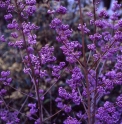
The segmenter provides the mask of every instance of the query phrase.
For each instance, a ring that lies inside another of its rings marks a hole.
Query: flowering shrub
[[[2,70],[0,74],[0,80],[1,84],[0,89],[0,103],[1,107],[0,112],[0,116],[1,122],[5,122],[7,124],[25,123],[44,124],[49,123],[78,124],[122,124],[122,87],[119,91],[115,99],[102,99],[110,95],[118,86],[121,87],[122,83],[122,20],[119,14],[119,10],[121,9],[121,4],[118,4],[115,0],[112,10],[114,14],[109,17],[105,8],[98,13],[97,13],[96,9],[99,3],[93,0],[93,10],[89,11],[86,16],[90,16],[89,23],[94,30],[90,30],[90,27],[84,22],[83,17],[84,19],[80,0],[74,1],[77,2],[79,7],[80,18],[79,25],[76,26],[81,34],[81,42],[76,40],[72,41],[72,37],[73,31],[68,24],[64,24],[64,18],[63,18],[68,11],[66,7],[60,5],[61,0],[56,2],[59,2],[59,7],[55,9],[51,8],[47,11],[48,15],[52,17],[52,19],[49,26],[52,32],[55,31],[55,38],[58,44],[59,48],[64,56],[64,61],[59,61],[55,55],[55,45],[47,44],[43,45],[38,49],[38,45],[36,31],[38,31],[40,27],[30,21],[30,17],[36,13],[36,0],[0,0],[0,9],[6,10],[4,17],[7,23],[7,27],[10,31],[10,37],[14,40],[8,41],[4,35],[4,34],[0,36],[1,45],[5,41],[8,45],[8,46],[18,50],[22,60],[23,66],[22,70],[24,74],[29,76],[30,81],[32,85],[28,93],[26,92],[18,91],[20,90],[12,85],[15,79],[12,75],[10,70]],[[14,108],[11,104],[11,97],[7,98],[10,88],[15,90],[26,96],[26,98],[23,103],[19,109]],[[59,113],[63,113],[65,117],[58,118]],[[56,86],[55,95],[53,98],[53,87]],[[50,103],[50,107],[45,107],[46,102]],[[61,81],[63,77],[63,83],[59,84]],[[49,88],[43,86],[48,84]],[[27,118],[26,120],[23,120],[23,116]],[[54,111],[55,103],[57,107]],[[25,107],[25,111],[21,110]],[[85,41],[88,39],[89,43]],[[77,107],[79,109],[74,109]]]

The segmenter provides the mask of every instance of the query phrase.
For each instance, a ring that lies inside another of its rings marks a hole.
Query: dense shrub
[[[121,4],[118,4],[116,0],[112,8],[113,14],[110,16],[104,8],[98,13],[97,9],[99,2],[94,0],[89,5],[83,6],[80,0],[75,0],[74,14],[74,18],[70,19],[71,13],[66,6],[67,2],[58,0],[41,2],[34,0],[0,0],[0,9],[3,13],[5,24],[4,30],[1,34],[0,39],[1,43],[1,55],[0,62],[1,60],[0,87],[0,123],[13,124],[21,123],[22,124],[55,124],[82,124],[122,124],[122,45],[122,33]]]

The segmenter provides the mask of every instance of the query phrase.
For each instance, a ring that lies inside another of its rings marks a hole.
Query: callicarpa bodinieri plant
[[[90,3],[93,9],[84,15],[82,1],[80,0],[75,0],[80,17],[79,20],[79,25],[77,25],[78,33],[79,31],[82,41],[72,40],[73,29],[65,21],[66,13],[69,13],[68,9],[61,4],[62,0],[52,0],[58,4],[54,9],[51,5],[51,1],[46,1],[45,3],[48,7],[47,13],[51,20],[48,28],[52,32],[54,32],[56,43],[52,44],[48,43],[42,45],[38,48],[37,36],[36,33],[41,28],[31,21],[36,15],[38,5],[36,0],[0,0],[0,12],[5,11],[4,18],[6,22],[6,26],[10,33],[10,39],[7,39],[3,33],[0,37],[0,44],[6,43],[11,49],[17,49],[18,53],[21,57],[21,63],[23,63],[22,70],[24,75],[29,77],[31,85],[29,92],[23,92],[14,86],[13,83],[15,79],[12,75],[10,69],[1,70],[0,77],[0,124],[7,124],[122,124],[122,25],[121,12],[120,10],[122,6],[115,1],[112,8],[112,15],[109,15],[105,8],[97,12],[99,2],[98,0],[94,0]],[[15,102],[12,99],[7,97],[10,89],[14,89],[15,91],[19,92],[25,96],[22,105],[18,108],[11,104]],[[55,49],[56,44],[57,44],[64,57],[64,61],[59,61],[55,55],[56,50]],[[89,16],[89,27],[84,20],[84,16]],[[117,92],[115,98],[109,98],[114,90]],[[55,86],[56,88],[54,97],[52,94]],[[50,106],[44,106],[47,101]],[[63,78],[63,82],[59,84],[62,78]],[[45,87],[47,83],[49,87]],[[62,112],[62,116],[58,115]],[[87,39],[90,42],[86,42]]]

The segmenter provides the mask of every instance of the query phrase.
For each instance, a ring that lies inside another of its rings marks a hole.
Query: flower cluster
[[[116,109],[118,108],[114,106],[114,104],[107,101],[105,102],[103,107],[98,108],[96,115],[96,119],[97,119],[96,123],[101,124],[99,123],[113,124],[119,123],[120,120],[121,122],[121,116],[122,114]]]
[[[72,71],[72,78],[71,79],[67,79],[66,82],[72,89],[77,89],[77,87],[82,86],[81,80],[82,82],[83,78],[83,75],[79,67],[75,67]]]
[[[53,62],[57,59],[53,56],[54,48],[55,47],[49,47],[49,45],[45,45],[47,46],[42,47],[39,53],[40,55],[41,60],[41,64],[47,64],[48,63]]]
[[[12,78],[10,78],[10,71],[2,71],[1,74],[0,81],[3,82],[4,85],[10,85],[10,84],[12,80]]]
[[[2,120],[7,124],[13,124],[21,122],[20,121],[20,119],[18,119],[17,114],[18,116],[18,112],[17,111],[13,112],[9,112],[8,110],[0,109],[0,114],[1,120]]]
[[[36,104],[29,103],[28,106],[29,108],[30,106],[30,112],[28,116],[31,120],[31,116],[36,114],[38,110],[36,108]]]
[[[118,12],[121,7],[121,4],[118,4],[116,0],[112,8],[113,14],[109,17],[107,10],[103,9],[98,13],[95,11],[96,7],[99,2],[95,3],[93,2],[94,12],[88,12],[86,15],[90,17],[89,22],[90,28],[87,24],[83,19],[81,4],[78,11],[80,11],[81,24],[78,24],[78,29],[80,29],[75,32],[81,32],[81,43],[76,38],[75,40],[71,38],[73,35],[73,31],[68,24],[64,23],[63,20],[68,10],[65,6],[59,5],[57,9],[53,10],[52,6],[47,5],[46,7],[52,9],[47,11],[52,17],[52,20],[49,25],[51,29],[55,31],[56,36],[56,45],[52,42],[53,43],[43,44],[42,46],[41,42],[37,42],[38,38],[38,33],[34,32],[40,28],[33,23],[29,16],[34,16],[34,14],[37,10],[38,6],[36,6],[36,0],[0,0],[0,9],[6,10],[6,15],[5,13],[4,18],[7,22],[7,28],[10,32],[10,41],[6,40],[5,36],[3,35],[0,36],[0,41],[8,43],[9,47],[14,47],[20,52],[23,64],[23,72],[27,75],[29,75],[30,81],[32,84],[29,94],[19,91],[22,94],[26,95],[27,97],[19,111],[10,110],[11,102],[7,103],[8,101],[7,90],[11,88],[18,91],[19,90],[11,86],[14,79],[10,77],[11,75],[10,71],[8,70],[1,71],[0,76],[0,81],[2,82],[0,88],[0,104],[3,109],[0,109],[0,116],[1,120],[7,124],[11,124],[20,123],[20,120],[18,118],[18,114],[22,114],[23,106],[27,104],[27,112],[26,109],[23,110],[30,114],[25,114],[30,120],[34,120],[34,124],[44,124],[49,118],[52,124],[51,118],[62,110],[68,115],[61,123],[68,124],[82,124],[80,123],[89,124],[122,124],[122,95],[121,90],[117,93],[115,103],[113,98],[111,98],[111,91],[116,90],[116,86],[122,86],[122,21]],[[58,47],[62,52],[65,57],[63,61],[58,61],[54,54],[56,52],[55,47],[58,43]],[[56,114],[52,115],[52,104],[54,100],[60,110]],[[56,99],[52,94],[54,93],[55,89],[51,88],[55,85],[56,89],[57,93],[55,93]],[[30,98],[34,98],[34,102],[31,103],[26,101]],[[50,102],[50,113],[48,107],[44,107]],[[48,87],[49,85],[49,90],[45,91]],[[94,27],[93,31],[89,30]],[[80,0],[77,0],[79,5]],[[57,0],[58,3],[62,1]],[[107,96],[109,99],[105,100]],[[75,109],[76,106],[79,110]],[[9,100],[11,97],[9,94]],[[56,79],[56,82],[53,81]],[[50,99],[47,98],[50,96]],[[49,94],[46,96],[44,95]],[[109,98],[111,101],[110,103]]]
[[[64,124],[81,124],[76,118],[68,117],[64,122]]]

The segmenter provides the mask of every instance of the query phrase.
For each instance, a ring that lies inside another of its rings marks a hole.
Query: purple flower
[[[54,48],[55,47],[49,47],[48,43],[47,45],[46,45],[43,47],[41,49],[39,53],[40,53],[41,61],[42,64],[44,64],[55,61],[57,59],[53,56]]]
[[[18,33],[16,32],[12,32],[11,35],[13,38],[18,38]]]
[[[36,104],[30,103],[29,102],[28,107],[30,107],[30,115],[34,115],[38,110],[36,108]]]
[[[99,17],[103,18],[104,16],[104,18],[108,17],[107,11],[104,9],[100,11],[99,16]]]
[[[0,35],[0,41],[5,42],[6,40],[3,34],[1,37]]]
[[[18,112],[17,111],[13,112],[7,111],[9,110],[2,109],[0,110],[0,114],[1,120],[2,120],[7,124],[16,124],[14,123],[18,124],[20,122],[20,118],[19,120],[17,116],[18,114]]]
[[[11,17],[13,17],[11,13],[8,14],[4,16],[6,20],[9,20],[13,18]]]
[[[116,103],[118,107],[122,108],[122,94],[119,94],[121,95],[117,97]]]
[[[10,71],[2,71],[1,73],[1,77],[6,77],[10,75]]]
[[[91,35],[88,37],[93,41],[98,41],[102,39],[102,35],[98,33],[95,33],[97,34]]]
[[[122,32],[121,31],[117,31],[117,33],[116,31],[114,37],[115,41],[122,42]]]
[[[116,12],[115,12],[111,15],[110,19],[114,21],[118,20],[119,16],[120,15]]]
[[[34,12],[35,14],[36,8],[36,6],[34,5],[32,6],[28,6],[25,11],[27,14],[27,15],[31,16]]]
[[[119,10],[121,6],[121,4],[118,4],[118,1],[114,1],[113,5],[112,10],[115,11]]]
[[[118,23],[119,27],[122,27],[122,18],[121,21],[120,19]]]
[[[63,107],[65,112],[67,113],[71,112],[72,109],[70,105],[64,105]]]
[[[59,96],[63,98],[68,100],[69,99],[71,98],[71,94],[68,93],[64,88],[60,87],[59,88],[58,93],[59,91]]]
[[[32,6],[36,4],[36,0],[25,0],[27,5],[28,5]]]
[[[62,102],[58,102],[57,107],[61,109],[64,107],[63,103]]]
[[[97,49],[96,48],[95,44],[89,44],[87,45],[88,49],[93,50]]]
[[[72,78],[71,79],[67,79],[66,82],[72,89],[76,89],[78,87],[82,85],[81,82],[83,78],[82,72],[81,71],[79,67],[75,67],[72,71]]]
[[[78,49],[82,47],[78,41],[74,41],[70,42],[66,42],[66,44],[60,47],[62,50],[64,54],[65,56],[66,54],[66,60],[71,63],[75,63],[80,56],[81,55],[81,51],[79,50],[75,51],[75,49]]]
[[[73,118],[69,116],[64,122],[63,124],[82,124],[75,118]]]
[[[85,34],[87,34],[91,31],[86,27],[86,24],[83,25],[83,30]],[[81,24],[79,24],[78,28],[80,31],[81,29],[82,31]]]
[[[24,43],[23,40],[19,40],[21,41],[16,41],[14,45],[14,46],[19,48],[23,48]]]
[[[64,14],[68,11],[67,10],[65,7],[61,6],[55,11],[60,14]]]
[[[53,30],[54,29],[61,25],[61,20],[57,18],[56,18],[52,20],[50,26]]]
[[[81,99],[79,95],[78,96],[79,93],[75,90],[73,88],[71,96],[72,94],[72,97],[71,98],[73,102],[77,105],[80,105],[81,101]]]

